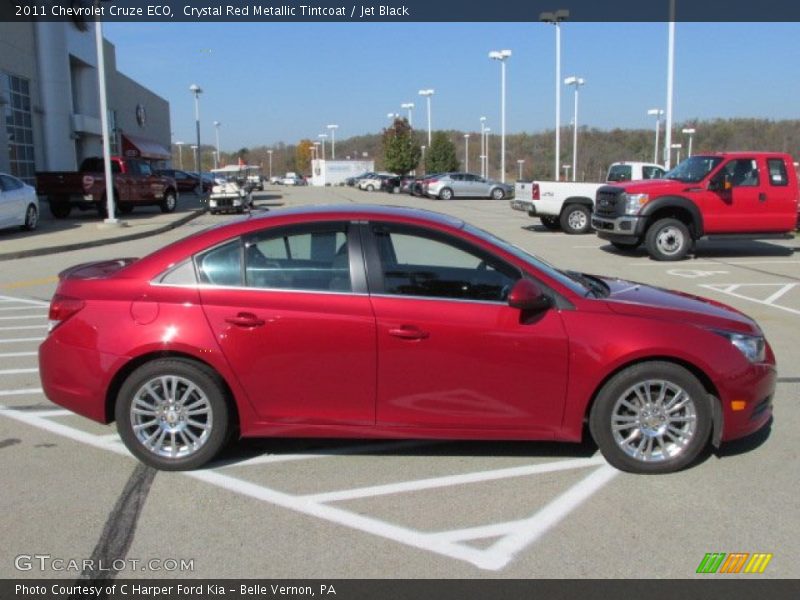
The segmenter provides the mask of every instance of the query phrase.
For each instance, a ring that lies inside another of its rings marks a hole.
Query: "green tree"
[[[435,132],[432,137],[431,146],[426,154],[425,167],[427,173],[440,173],[458,170],[459,162],[456,156],[456,149],[453,143],[444,132]]]
[[[311,173],[311,150],[313,147],[313,142],[307,139],[303,139],[298,144],[295,151],[295,163],[294,170],[300,174]]]
[[[402,176],[415,169],[419,163],[421,151],[417,143],[412,129],[405,118],[396,118],[392,126],[384,130],[383,137],[384,165],[387,170]]]

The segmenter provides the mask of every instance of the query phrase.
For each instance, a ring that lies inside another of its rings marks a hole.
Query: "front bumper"
[[[601,217],[603,216],[592,215],[591,222],[592,226],[600,237],[604,239],[609,239],[604,236],[641,236],[644,225],[644,219],[638,216]]]
[[[723,425],[721,441],[729,441],[738,439],[755,433],[771,421],[773,413],[773,400],[776,386],[777,374],[775,367],[771,364],[753,365],[746,371],[731,379],[727,382],[721,398],[723,419]],[[734,405],[736,401],[744,403],[744,408],[734,411]]]

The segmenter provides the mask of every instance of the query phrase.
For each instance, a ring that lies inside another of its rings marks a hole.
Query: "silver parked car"
[[[0,173],[0,229],[18,226],[29,231],[37,228],[39,217],[39,205],[35,189],[17,178],[4,173]]]
[[[427,181],[427,196],[447,200],[453,198],[490,198],[498,200],[511,197],[514,189],[512,185],[485,179],[475,174],[459,172],[453,172],[439,175]]]

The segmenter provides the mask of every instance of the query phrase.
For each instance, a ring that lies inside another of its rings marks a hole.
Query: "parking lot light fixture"
[[[574,107],[573,130],[573,151],[572,174],[572,180],[576,182],[577,166],[577,148],[578,126],[578,93],[579,87],[585,84],[585,79],[575,76],[565,77],[564,84],[568,86],[574,86]]]
[[[410,127],[413,127],[412,118],[412,112],[416,105],[412,102],[406,102],[408,103],[403,103],[401,104],[401,108],[406,109],[408,112],[408,123]]]
[[[489,58],[493,60],[498,60],[501,64],[501,182],[505,183],[505,116],[506,94],[506,61],[512,54],[511,50],[505,49],[506,50],[494,51],[489,52]]]
[[[664,109],[654,108],[648,110],[647,113],[648,115],[656,117],[656,133],[655,138],[654,163],[659,164],[658,158],[659,138],[661,118],[664,114]]]
[[[431,96],[434,95],[435,91],[434,89],[422,89],[424,90],[419,90],[418,94],[426,98],[427,104],[427,115],[428,137],[428,145],[430,148],[432,136],[431,119]]]
[[[540,21],[554,25],[556,32],[556,61],[555,84],[556,95],[555,102],[556,108],[555,113],[555,159],[554,176],[557,181],[559,177],[560,149],[560,106],[561,100],[560,96],[561,82],[561,41],[560,24],[565,20],[569,18],[569,10],[563,9],[550,12],[542,12],[539,17]]]
[[[317,135],[319,136],[318,137],[321,141],[321,156],[322,160],[325,160],[325,141],[329,135],[322,133]]]
[[[339,127],[338,124],[329,124],[326,128],[330,131],[331,139],[331,160],[335,160],[335,130]]]
[[[669,146],[673,150],[677,150],[676,163],[676,165],[680,163],[681,159],[681,152],[682,144],[678,143],[674,143]]]
[[[693,128],[683,128],[682,133],[689,136],[689,139],[687,153],[687,157],[692,157],[692,146],[693,136],[697,131]]]
[[[192,84],[189,88],[190,91],[194,96],[196,128],[196,141],[195,164],[195,169],[198,174],[198,184],[196,192],[198,196],[202,196],[203,191],[202,184],[201,148],[200,127],[199,98],[200,94],[204,91],[196,84]]]

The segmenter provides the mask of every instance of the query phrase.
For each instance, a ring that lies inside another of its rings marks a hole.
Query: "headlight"
[[[649,202],[649,194],[642,193],[640,194],[622,194],[625,202],[625,214],[630,215],[637,215],[642,207]]]
[[[724,331],[714,330],[714,332],[728,339],[732,345],[736,347],[750,362],[754,363],[763,362],[765,359],[765,340],[763,336],[754,336]]]

